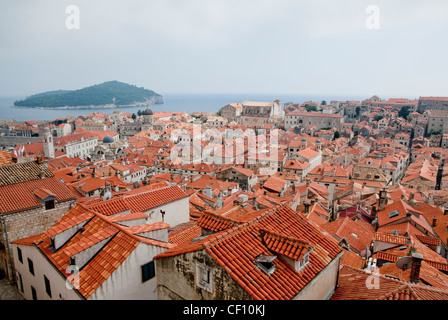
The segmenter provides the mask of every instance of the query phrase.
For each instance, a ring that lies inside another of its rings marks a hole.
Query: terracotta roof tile
[[[40,165],[33,161],[22,163],[17,163],[6,165],[0,166],[0,186],[9,185],[24,182],[41,179],[41,175],[42,173],[44,178],[53,177],[53,173],[44,165]]]
[[[52,227],[42,234],[33,238],[23,239],[16,242],[30,245],[28,244],[31,242],[35,243],[42,252],[57,269],[68,277],[70,275],[64,273],[70,264],[70,257],[87,249],[102,241],[107,240],[106,244],[95,253],[89,261],[80,270],[79,276],[80,282],[79,293],[86,298],[92,295],[95,291],[122,263],[141,242],[147,243],[165,248],[171,248],[175,245],[152,239],[146,239],[133,235],[134,232],[153,230],[168,227],[166,224],[143,225],[142,227],[134,227],[128,228],[120,226],[111,222],[111,218],[102,215],[91,210],[85,206],[77,204]],[[77,232],[58,250],[54,252],[52,251],[50,237],[69,229],[80,223],[84,223],[83,227]]]
[[[53,176],[46,178],[27,181],[6,185],[0,186],[0,214],[10,212],[25,210],[31,208],[38,207],[43,205],[34,192],[36,192],[42,196],[41,190],[45,190],[46,193],[54,195],[56,202],[61,202],[71,200],[76,198],[76,195],[65,185]],[[36,190],[40,189],[41,191],[36,191]]]
[[[307,222],[306,218],[299,215],[286,205],[267,211],[249,222],[235,226],[204,238],[197,242],[186,245],[182,245],[164,252],[154,258],[158,259],[199,250],[205,250],[215,261],[219,263],[238,284],[255,299],[268,300],[292,299],[330,262],[338,256],[342,251],[333,238],[325,235],[316,227]],[[274,259],[275,271],[269,276],[255,265],[254,261],[260,254],[272,255],[271,251],[264,245],[260,230],[265,230],[303,241],[307,241],[312,248],[309,258],[310,263],[306,265],[302,271],[298,272],[280,258]]]
[[[183,198],[188,197],[178,186],[173,186],[171,187],[163,188],[133,195],[125,195],[124,198],[131,208],[131,212],[144,212],[148,210],[170,202],[178,200]]]

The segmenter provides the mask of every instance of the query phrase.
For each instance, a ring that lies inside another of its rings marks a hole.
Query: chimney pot
[[[420,254],[416,252],[412,252],[411,254],[412,260],[412,264],[410,274],[410,282],[415,283],[419,283],[421,263],[423,259],[423,256]]]

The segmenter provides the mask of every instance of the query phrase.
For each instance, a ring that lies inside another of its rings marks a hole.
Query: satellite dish
[[[109,191],[108,191],[104,194],[103,199],[104,200],[108,200],[112,198],[112,193]]]
[[[397,260],[396,265],[399,269],[404,270],[402,271],[409,269],[411,266],[412,262],[412,258],[409,256],[403,256],[405,257],[401,257]]]

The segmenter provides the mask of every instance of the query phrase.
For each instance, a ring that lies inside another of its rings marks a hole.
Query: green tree
[[[398,116],[402,118],[407,119],[408,115],[409,117],[410,111],[410,106],[403,106],[398,113]]]
[[[327,103],[324,99],[321,104],[322,105],[327,105]]]
[[[334,134],[334,139],[336,139],[340,138],[340,132],[338,131],[337,130]]]
[[[307,105],[309,104],[305,105],[307,111],[309,112],[313,112],[317,111],[317,107],[312,105]]]
[[[131,116],[134,121],[136,120],[137,116],[134,112],[132,115],[133,116]]]
[[[360,106],[357,106],[356,109],[356,116],[359,117],[361,110]]]

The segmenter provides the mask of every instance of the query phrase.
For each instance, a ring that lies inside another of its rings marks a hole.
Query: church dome
[[[110,144],[108,143],[113,143],[114,141],[114,139],[110,136],[108,135],[104,137],[102,142],[105,143]]]
[[[141,113],[143,116],[153,115],[153,113],[151,109],[148,108]]]

